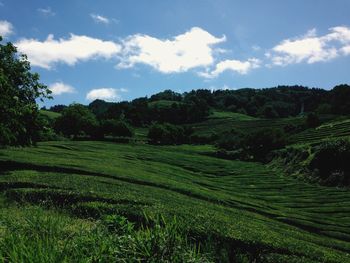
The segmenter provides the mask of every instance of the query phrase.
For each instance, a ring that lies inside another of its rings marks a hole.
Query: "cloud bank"
[[[88,92],[86,96],[86,99],[90,101],[92,101],[98,99],[99,99],[107,101],[117,101],[121,100],[121,97],[119,93],[125,92],[129,91],[123,88],[119,89],[111,88],[96,88],[98,89],[93,89]]]
[[[49,89],[52,91],[52,95],[60,95],[64,93],[74,93],[76,92],[74,87],[71,86],[62,82],[56,82],[49,85]]]
[[[13,29],[14,31],[13,25],[9,22],[4,20],[0,20],[0,36],[7,37],[12,34],[13,34]]]
[[[271,61],[273,65],[282,66],[304,62],[311,64],[318,62],[328,61],[343,55],[349,55],[350,43],[350,28],[343,26],[329,28],[330,33],[318,37],[315,29],[310,30],[306,35],[293,39],[288,39],[284,40],[274,47],[266,55]]]
[[[33,66],[41,67],[47,69],[51,69],[56,63],[64,63],[69,65],[73,65],[80,61],[86,61],[95,58],[104,58],[108,59],[120,52],[121,48],[120,45],[110,41],[106,41],[82,35],[82,36],[71,34],[67,40],[62,38],[55,40],[53,35],[49,35],[45,41],[41,41],[34,39],[23,39],[15,43],[19,51],[27,55],[29,60]]]
[[[135,66],[135,64],[145,64],[150,66],[162,73],[171,73],[184,72],[197,67],[202,67],[210,65],[214,62],[213,52],[214,48],[213,46],[226,40],[225,36],[218,38],[212,35],[206,31],[198,27],[194,27],[183,34],[178,35],[170,39],[160,39],[146,35],[137,34],[129,37],[123,41],[123,53],[121,61],[118,65],[119,68],[129,68]]]
[[[215,69],[211,71],[207,70],[206,72],[199,72],[198,75],[207,78],[214,78],[216,77],[225,71],[232,71],[241,74],[246,74],[253,69],[259,68],[261,63],[260,59],[255,58],[251,58],[245,61],[235,60],[225,60],[220,62],[216,64]]]
[[[143,34],[135,34],[122,39],[117,43],[87,36],[71,34],[68,38],[60,38],[56,40],[53,35],[49,35],[46,40],[42,41],[35,39],[22,39],[15,44],[20,52],[27,54],[30,62],[34,66],[50,69],[59,63],[74,65],[78,62],[99,58],[114,59],[119,62],[115,68],[120,69],[132,68],[140,64],[146,65],[163,74],[179,73],[194,70],[200,76],[206,78],[216,78],[224,72],[229,71],[244,75],[264,65],[269,66],[284,66],[292,64],[305,63],[310,64],[329,61],[338,57],[350,55],[350,28],[345,26],[329,28],[328,34],[318,36],[316,30],[312,29],[304,35],[294,38],[290,38],[283,40],[268,50],[263,58],[253,57],[241,60],[230,58],[226,49],[221,49],[218,45],[226,41],[225,35],[217,37],[198,27],[194,27],[182,34],[163,39]],[[0,21],[0,34],[12,34],[12,25],[6,21]],[[90,14],[96,22],[107,24],[113,21],[98,14]],[[253,46],[253,52],[262,51],[260,46]],[[219,60],[219,56],[227,58]]]

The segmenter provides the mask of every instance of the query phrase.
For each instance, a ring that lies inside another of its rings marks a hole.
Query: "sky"
[[[3,42],[9,41],[15,44],[20,52],[26,54],[34,72],[39,72],[42,82],[52,90],[54,99],[43,103],[47,106],[76,102],[86,104],[96,99],[103,99],[107,101],[122,101],[150,95],[168,89],[181,93],[195,89],[212,89],[265,88],[280,85],[301,85],[329,89],[339,84],[350,83],[350,0],[344,0],[283,0],[246,0],[125,0],[70,0],[52,1],[0,0],[0,33],[4,38]]]

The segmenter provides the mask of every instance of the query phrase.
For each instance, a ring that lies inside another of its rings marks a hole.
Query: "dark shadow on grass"
[[[234,208],[261,215],[270,219],[278,221],[285,224],[299,228],[303,230],[325,236],[330,236],[322,232],[322,230],[317,228],[295,223],[281,219],[279,214],[270,213],[256,208],[250,204],[235,200],[224,201],[192,192],[186,189],[182,189],[157,183],[144,181],[133,178],[128,178],[115,175],[109,175],[72,168],[40,165],[13,161],[0,161],[0,176],[1,172],[21,170],[35,170],[41,172],[47,172],[71,174],[75,174],[87,176],[106,178],[125,182],[140,185],[154,187],[174,192],[198,199],[230,208]],[[338,248],[334,248],[348,253],[350,251]],[[106,200],[100,199],[101,202],[109,202]],[[62,197],[56,197],[59,199]],[[93,199],[89,200],[93,202]]]

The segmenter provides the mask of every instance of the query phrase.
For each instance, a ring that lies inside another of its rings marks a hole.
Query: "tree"
[[[51,91],[46,86],[39,82],[39,74],[31,72],[30,64],[25,55],[19,55],[16,48],[11,42],[4,44],[0,44],[0,132],[0,145],[29,145],[36,142],[38,138],[38,134],[40,130],[39,111],[36,99],[50,98]],[[0,36],[0,42],[3,40]]]
[[[319,177],[323,182],[329,185],[334,185],[349,186],[350,184],[350,141],[346,139],[338,139],[334,140],[329,140],[323,142],[315,148],[314,152],[313,157],[310,163],[310,168],[314,171],[315,175]]]
[[[55,127],[56,131],[61,132],[66,136],[72,136],[76,137],[79,135],[89,135],[95,138],[98,133],[99,126],[95,116],[87,107],[81,104],[72,104],[63,110],[62,115],[56,119]]]
[[[170,144],[179,144],[187,142],[187,140],[190,134],[185,130],[182,126],[174,125],[167,123],[161,124],[157,123],[153,125],[152,125],[149,130],[148,137],[149,138],[151,143],[154,144],[159,144],[163,145]]]
[[[268,154],[274,150],[282,148],[286,145],[286,141],[284,132],[280,129],[268,128],[262,128],[264,129],[259,129],[253,132],[246,135],[242,142],[242,145],[245,151],[253,157],[253,160],[260,161],[264,161],[262,162],[268,161]]]
[[[316,114],[312,112],[311,112],[307,115],[306,122],[307,127],[311,128],[315,128],[319,126],[320,124],[320,120],[317,114]]]
[[[101,127],[102,125],[102,131],[104,135],[108,135],[126,137],[132,137],[133,135],[133,131],[129,124],[124,121],[120,120],[109,119],[104,121],[103,121]]]

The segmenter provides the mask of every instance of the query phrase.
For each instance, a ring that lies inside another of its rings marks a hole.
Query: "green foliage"
[[[329,140],[322,143],[316,147],[315,146],[314,155],[310,163],[310,168],[314,171],[316,176],[320,178],[321,182],[329,185],[350,186],[350,141],[347,139],[339,139],[335,140]]]
[[[139,225],[145,222],[142,211],[150,215],[162,214],[167,222],[171,222],[175,215],[179,224],[185,227],[189,244],[200,242],[200,252],[212,252],[216,262],[239,262],[238,257],[250,262],[260,262],[264,253],[270,256],[268,262],[279,262],[282,257],[282,262],[323,262],[328,263],[347,262],[349,258],[347,251],[349,247],[348,205],[350,192],[343,189],[313,185],[286,176],[281,170],[255,162],[246,162],[221,159],[209,156],[215,149],[207,145],[156,146],[145,144],[120,144],[92,141],[40,142],[37,147],[3,149],[0,153],[0,164],[2,168],[0,179],[0,189],[9,200],[18,200],[18,211],[25,211],[21,203],[28,202],[52,208],[57,207],[59,212],[56,218],[66,212],[85,219],[73,225],[89,228],[86,223],[94,224],[110,215],[118,215],[128,218],[135,230],[140,230]],[[109,238],[104,229],[102,233],[94,232],[84,235],[81,242],[75,241],[77,252],[97,261],[98,257],[92,255],[109,255],[109,249],[116,248],[103,241]],[[16,211],[12,208],[8,210],[0,209],[1,215],[0,225],[4,215],[23,226],[23,222],[14,217]],[[79,236],[74,226],[66,225],[64,238],[68,238],[70,233],[74,236]],[[109,231],[107,224],[118,224],[112,219],[105,224],[108,232],[113,232],[113,225]],[[4,228],[0,227],[1,240],[9,232],[2,232]],[[126,244],[128,239],[124,239],[122,244]],[[153,229],[154,224],[150,224],[149,228]],[[64,240],[58,244],[67,244]],[[74,223],[70,217],[68,222]],[[240,252],[247,256],[239,256]]]
[[[170,90],[165,90],[165,91],[155,94],[150,97],[150,101],[163,101],[161,100],[168,101],[181,101],[182,99],[182,98],[181,94],[175,92]]]
[[[345,84],[341,84],[343,85],[338,85],[333,88],[330,93],[331,106],[332,108],[333,113],[340,114],[350,114],[350,98],[349,100],[350,94],[350,86]]]
[[[162,124],[158,123],[152,125],[149,129],[148,136],[149,139],[152,144],[160,144],[164,145],[171,144],[180,144],[188,142],[189,140],[190,131],[181,126],[174,125],[167,123]]]
[[[76,137],[79,135],[89,135],[94,136],[97,132],[99,128],[96,118],[93,113],[89,111],[89,110],[86,106],[79,104],[72,104],[63,110],[62,115],[56,119],[55,126],[55,131],[60,132],[66,136],[72,136]]]
[[[248,160],[261,161],[265,162],[271,160],[271,156],[268,155],[274,150],[282,148],[286,145],[286,137],[282,129],[268,128],[264,128],[248,133],[244,134],[233,129],[230,133],[222,135],[218,142],[218,147],[227,150],[231,151],[233,150],[237,152],[231,153],[231,157],[236,156],[242,160]],[[221,154],[225,154],[222,151]]]
[[[317,114],[316,114],[312,112],[308,114],[306,119],[306,123],[307,127],[311,128],[315,128],[319,126],[320,124],[320,120]]]
[[[28,145],[34,143],[38,140],[38,133],[40,130],[39,113],[38,108],[36,103],[36,99],[49,98],[50,92],[46,86],[39,82],[39,74],[30,72],[30,65],[25,55],[18,55],[15,47],[10,42],[6,44],[0,44],[0,121],[0,146],[5,145]],[[1,36],[0,41],[2,41]]]
[[[41,108],[40,113],[41,115],[45,115],[46,116],[50,119],[55,119],[61,116],[61,114],[57,112],[45,110],[42,110]]]
[[[187,233],[181,230],[177,221],[166,222],[163,218],[155,222],[153,228],[145,226],[138,230],[124,217],[116,215],[108,215],[105,220],[94,222],[70,217],[64,214],[53,211],[46,211],[38,207],[24,207],[24,211],[14,208],[4,210],[12,212],[11,217],[2,212],[0,225],[4,236],[0,241],[0,260],[6,262],[116,262],[210,262],[205,257],[201,255],[194,245],[188,243],[186,237]]]
[[[122,120],[118,120],[108,119],[109,120],[104,120],[101,125],[102,133],[105,135],[117,136],[124,137],[132,137],[133,135],[133,131],[129,124]]]

